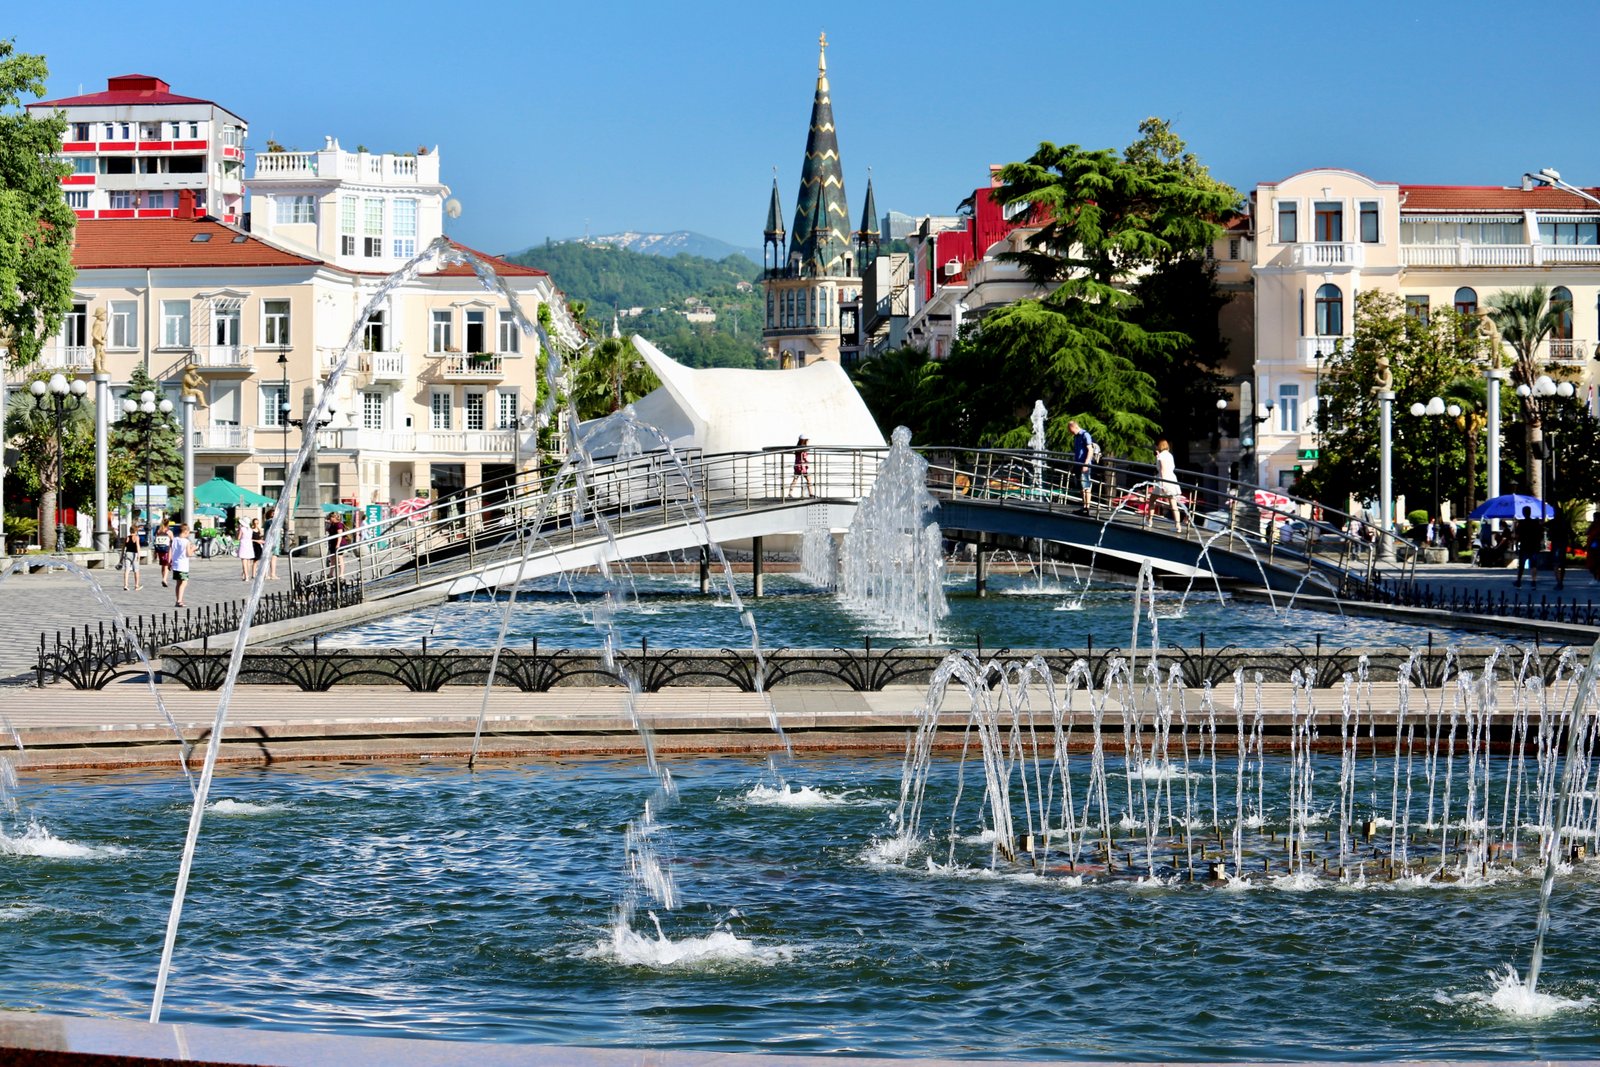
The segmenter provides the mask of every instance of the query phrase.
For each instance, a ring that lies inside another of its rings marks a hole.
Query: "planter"
[[[1422,550],[1422,562],[1428,564],[1444,564],[1450,562],[1450,549],[1442,547],[1427,547]]]

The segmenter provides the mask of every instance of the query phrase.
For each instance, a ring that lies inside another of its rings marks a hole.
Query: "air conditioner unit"
[[[961,264],[958,260],[952,259],[943,265],[943,273],[945,277],[953,277],[959,274],[962,268]]]

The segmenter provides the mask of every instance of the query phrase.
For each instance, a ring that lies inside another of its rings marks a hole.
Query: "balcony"
[[[281,152],[263,151],[256,154],[255,177],[318,177],[318,152]]]
[[[1348,339],[1335,336],[1300,337],[1297,342],[1296,356],[1298,365],[1307,369],[1318,369],[1341,350],[1353,343]]]
[[[219,425],[215,424],[193,430],[193,441],[196,452],[227,453],[248,453],[254,450],[254,428],[235,425]]]
[[[412,430],[394,431],[360,428],[325,429],[318,434],[319,449],[334,450],[473,456],[510,457],[516,450],[515,432],[510,430],[452,431]]]
[[[403,382],[406,378],[404,353],[397,351],[365,351],[360,354],[360,371],[372,382]]]
[[[39,354],[38,365],[44,369],[86,373],[93,369],[93,350],[90,346],[54,344],[46,347]]]
[[[1292,245],[1291,262],[1293,266],[1320,269],[1339,267],[1362,267],[1364,263],[1364,247],[1357,243],[1333,242],[1311,242]]]
[[[1480,245],[1458,243],[1435,245],[1400,245],[1401,265],[1408,267],[1537,267],[1553,265],[1600,265],[1600,245],[1562,245],[1540,244],[1512,245]]]
[[[471,354],[433,354],[429,357],[435,360],[432,370],[434,379],[440,381],[475,381],[498,380],[505,376],[504,365],[505,355],[496,353],[475,353]]]
[[[1572,366],[1581,367],[1586,365],[1590,346],[1586,340],[1564,339],[1549,339],[1546,343],[1545,363],[1556,366]]]
[[[251,346],[217,344],[196,346],[193,351],[193,361],[201,370],[220,371],[233,371],[249,374],[255,371]]]

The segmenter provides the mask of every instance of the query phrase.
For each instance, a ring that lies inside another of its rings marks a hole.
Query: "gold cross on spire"
[[[819,48],[825,51],[827,44],[826,34],[825,31],[819,34]]]

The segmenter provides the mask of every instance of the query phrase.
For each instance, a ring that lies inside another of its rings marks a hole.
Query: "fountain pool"
[[[668,759],[680,798],[663,817],[681,902],[658,941],[642,911],[630,933],[614,934],[613,908],[624,883],[619,832],[654,781],[640,764],[576,760],[467,771],[459,766],[283,768],[218,773],[173,974],[166,1020],[369,1035],[733,1051],[1140,1060],[1557,1059],[1589,1056],[1600,1037],[1600,969],[1587,936],[1600,916],[1600,880],[1584,874],[1558,884],[1543,992],[1566,998],[1566,1008],[1542,1019],[1512,1018],[1494,1007],[1492,971],[1525,960],[1538,879],[1510,874],[1471,882],[1304,883],[1266,879],[1248,889],[1078,879],[991,861],[982,822],[960,817],[953,838],[899,857],[890,846],[901,781],[900,760],[801,758],[781,770],[741,758]],[[190,793],[179,776],[27,775],[24,754],[17,813],[0,844],[0,920],[6,1008],[136,1016],[145,1009]],[[1286,760],[1267,760],[1264,781],[1267,828],[1285,816],[1291,790]],[[925,806],[948,813],[962,784],[953,764],[934,765]],[[1324,781],[1340,776],[1338,756],[1313,757]],[[1393,767],[1374,768],[1387,791]]]
[[[1130,632],[1130,586],[1101,580],[1084,593],[1068,573],[1060,578],[991,574],[989,598],[971,596],[971,577],[947,580],[951,613],[943,619],[932,643],[950,647],[1109,647],[1126,645]],[[1408,626],[1385,619],[1285,607],[1288,598],[1279,598],[1278,606],[1199,590],[1156,594],[1160,642],[1197,647],[1202,637],[1208,646],[1277,647],[1290,643],[1356,647],[1407,644],[1481,642],[1471,631],[1449,626]],[[693,648],[748,647],[751,635],[740,614],[725,602],[698,595],[692,568],[679,575],[639,575],[623,588],[609,619],[620,645]],[[767,575],[767,597],[742,604],[754,614],[765,647],[859,647],[863,640],[895,641],[897,636],[794,575]],[[597,576],[580,574],[570,578],[527,582],[518,593],[505,643],[520,647],[537,638],[542,647],[596,647],[602,640],[594,619],[607,590],[618,590]],[[414,647],[426,636],[431,646],[493,647],[505,602],[480,598],[396,615],[320,636],[323,647]],[[1141,626],[1141,642],[1149,641],[1148,622]]]

